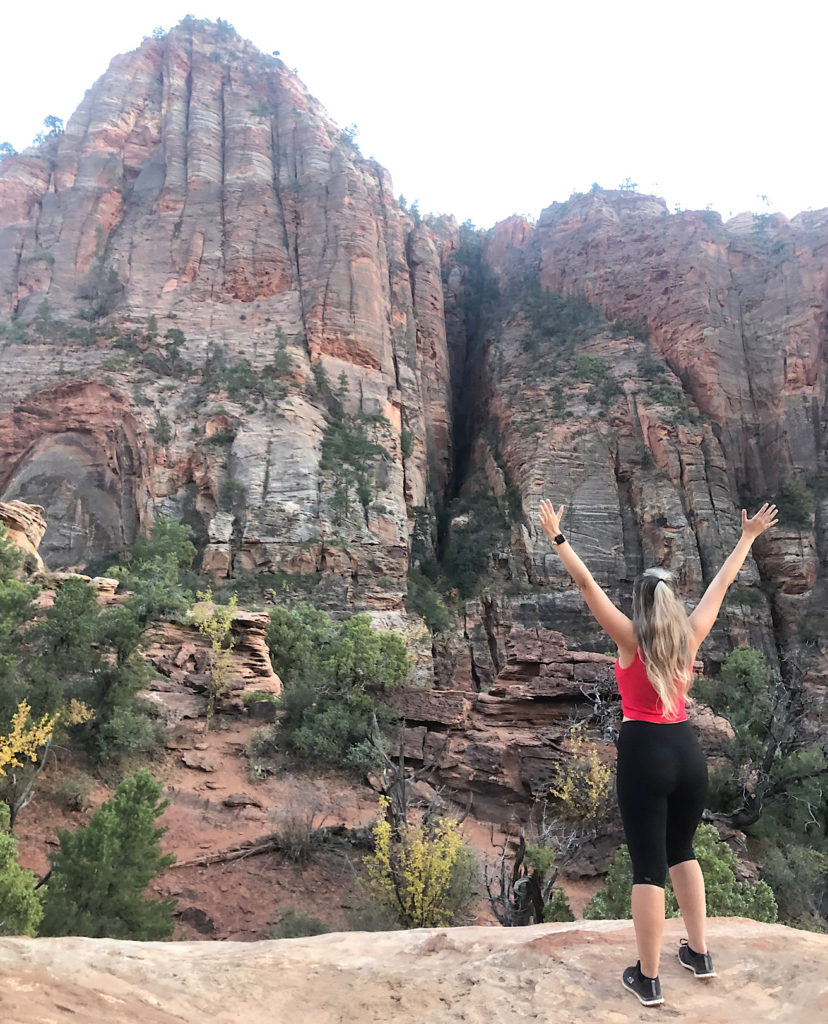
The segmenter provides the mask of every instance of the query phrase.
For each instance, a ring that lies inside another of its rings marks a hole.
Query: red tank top
[[[672,717],[666,717],[659,697],[648,678],[646,668],[638,650],[636,650],[635,658],[628,667],[622,669],[617,658],[615,664],[615,675],[621,698],[623,716],[631,719],[664,724],[669,724],[685,721],[687,717],[684,697],[680,695],[676,708],[676,714]]]

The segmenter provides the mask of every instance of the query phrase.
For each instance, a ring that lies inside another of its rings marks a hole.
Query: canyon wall
[[[488,232],[406,212],[394,198],[389,174],[360,151],[278,58],[262,55],[225,26],[187,20],[167,35],[115,59],[67,124],[66,131],[0,164],[0,301],[4,374],[0,389],[0,498],[42,504],[49,525],[41,550],[49,567],[81,566],[117,553],[160,514],[176,515],[194,527],[204,569],[216,576],[293,573],[333,611],[365,609],[392,617],[403,609],[407,571],[467,545],[488,560],[475,591],[456,594],[461,626],[433,646],[438,686],[527,703],[502,721],[531,723],[531,708],[561,731],[583,694],[574,653],[607,675],[606,648],[536,523],[542,495],[566,504],[565,531],[601,582],[624,606],[635,574],[654,562],[674,569],[687,601],[696,599],[739,536],[739,508],[777,499],[785,517],[753,550],[704,653],[713,665],[741,642],[761,648],[789,680],[804,681],[816,719],[826,711],[826,368],[828,210],[794,217],[742,215],[726,223],[710,211],[670,213],[661,200],[629,191],[596,191],[550,206],[535,224],[513,217]],[[446,714],[423,707],[406,744],[412,757]],[[569,682],[552,693],[536,689],[555,663]],[[527,791],[537,780],[530,770],[502,785]],[[475,697],[476,730],[491,709]]]
[[[452,443],[439,261],[430,234],[398,208],[387,172],[360,152],[279,59],[263,56],[228,28],[187,19],[164,39],[149,39],[136,51],[116,58],[70,120],[64,133],[3,162],[0,172],[0,307],[10,319],[3,350],[1,493],[43,504],[50,527],[43,553],[52,564],[78,564],[119,550],[160,513],[188,514],[205,547],[204,565],[220,576],[235,571],[325,571],[343,581],[337,597],[346,605],[398,606],[407,568],[408,506],[426,504],[428,490],[443,492],[450,472]],[[371,487],[357,495],[353,467],[321,469],[329,391],[336,392],[340,416],[371,444]]]

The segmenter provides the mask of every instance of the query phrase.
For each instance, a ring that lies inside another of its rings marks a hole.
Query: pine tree
[[[16,861],[17,841],[9,829],[9,818],[8,809],[0,803],[0,935],[22,935],[35,936],[43,911],[42,905],[36,890],[36,877],[32,872],[20,867]]]
[[[85,828],[72,833],[66,830],[59,831],[60,851],[54,855],[40,934],[55,936],[76,935],[150,941],[170,938],[173,931],[173,900],[149,900],[144,898],[144,892],[150,880],[175,861],[174,854],[162,854],[159,841],[167,829],[154,827],[154,822],[169,803],[160,799],[162,788],[145,769],[120,784],[114,797],[103,805]]]

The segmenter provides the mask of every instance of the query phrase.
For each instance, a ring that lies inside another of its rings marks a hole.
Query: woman
[[[741,537],[689,617],[670,584],[670,575],[661,569],[650,569],[634,582],[632,620],[613,604],[561,533],[562,505],[557,511],[546,498],[540,502],[539,521],[599,624],[617,645],[616,677],[621,695],[623,716],[618,743],[617,782],[619,804],[633,868],[632,912],[640,962],[622,973],[622,984],[648,1006],[663,1003],[658,974],[664,919],[664,887],[668,868],[688,935],[678,949],[679,961],[699,978],[716,976],[707,947],[704,879],[693,851],[692,840],[701,817],[707,792],[707,764],[685,714],[685,699],[692,682],[692,667],[699,647],[712,628],[726,592],[740,570],[755,538],[776,523],[777,506],[765,503],[752,519],[742,510]]]

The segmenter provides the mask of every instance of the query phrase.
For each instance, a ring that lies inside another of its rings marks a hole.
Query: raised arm
[[[699,603],[689,617],[696,650],[709,633],[716,619],[727,589],[737,576],[754,541],[758,536],[777,522],[777,506],[765,503],[753,517],[748,517],[745,508],[741,513],[741,521],[742,535],[733,550],[707,588]]]
[[[600,625],[618,646],[622,663],[632,661],[637,645],[631,620],[617,608],[592,576],[588,568],[566,540],[556,543],[555,538],[561,536],[560,521],[563,515],[563,505],[556,511],[551,501],[543,498],[540,503],[539,514],[540,524],[566,569],[580,590],[591,612]]]

